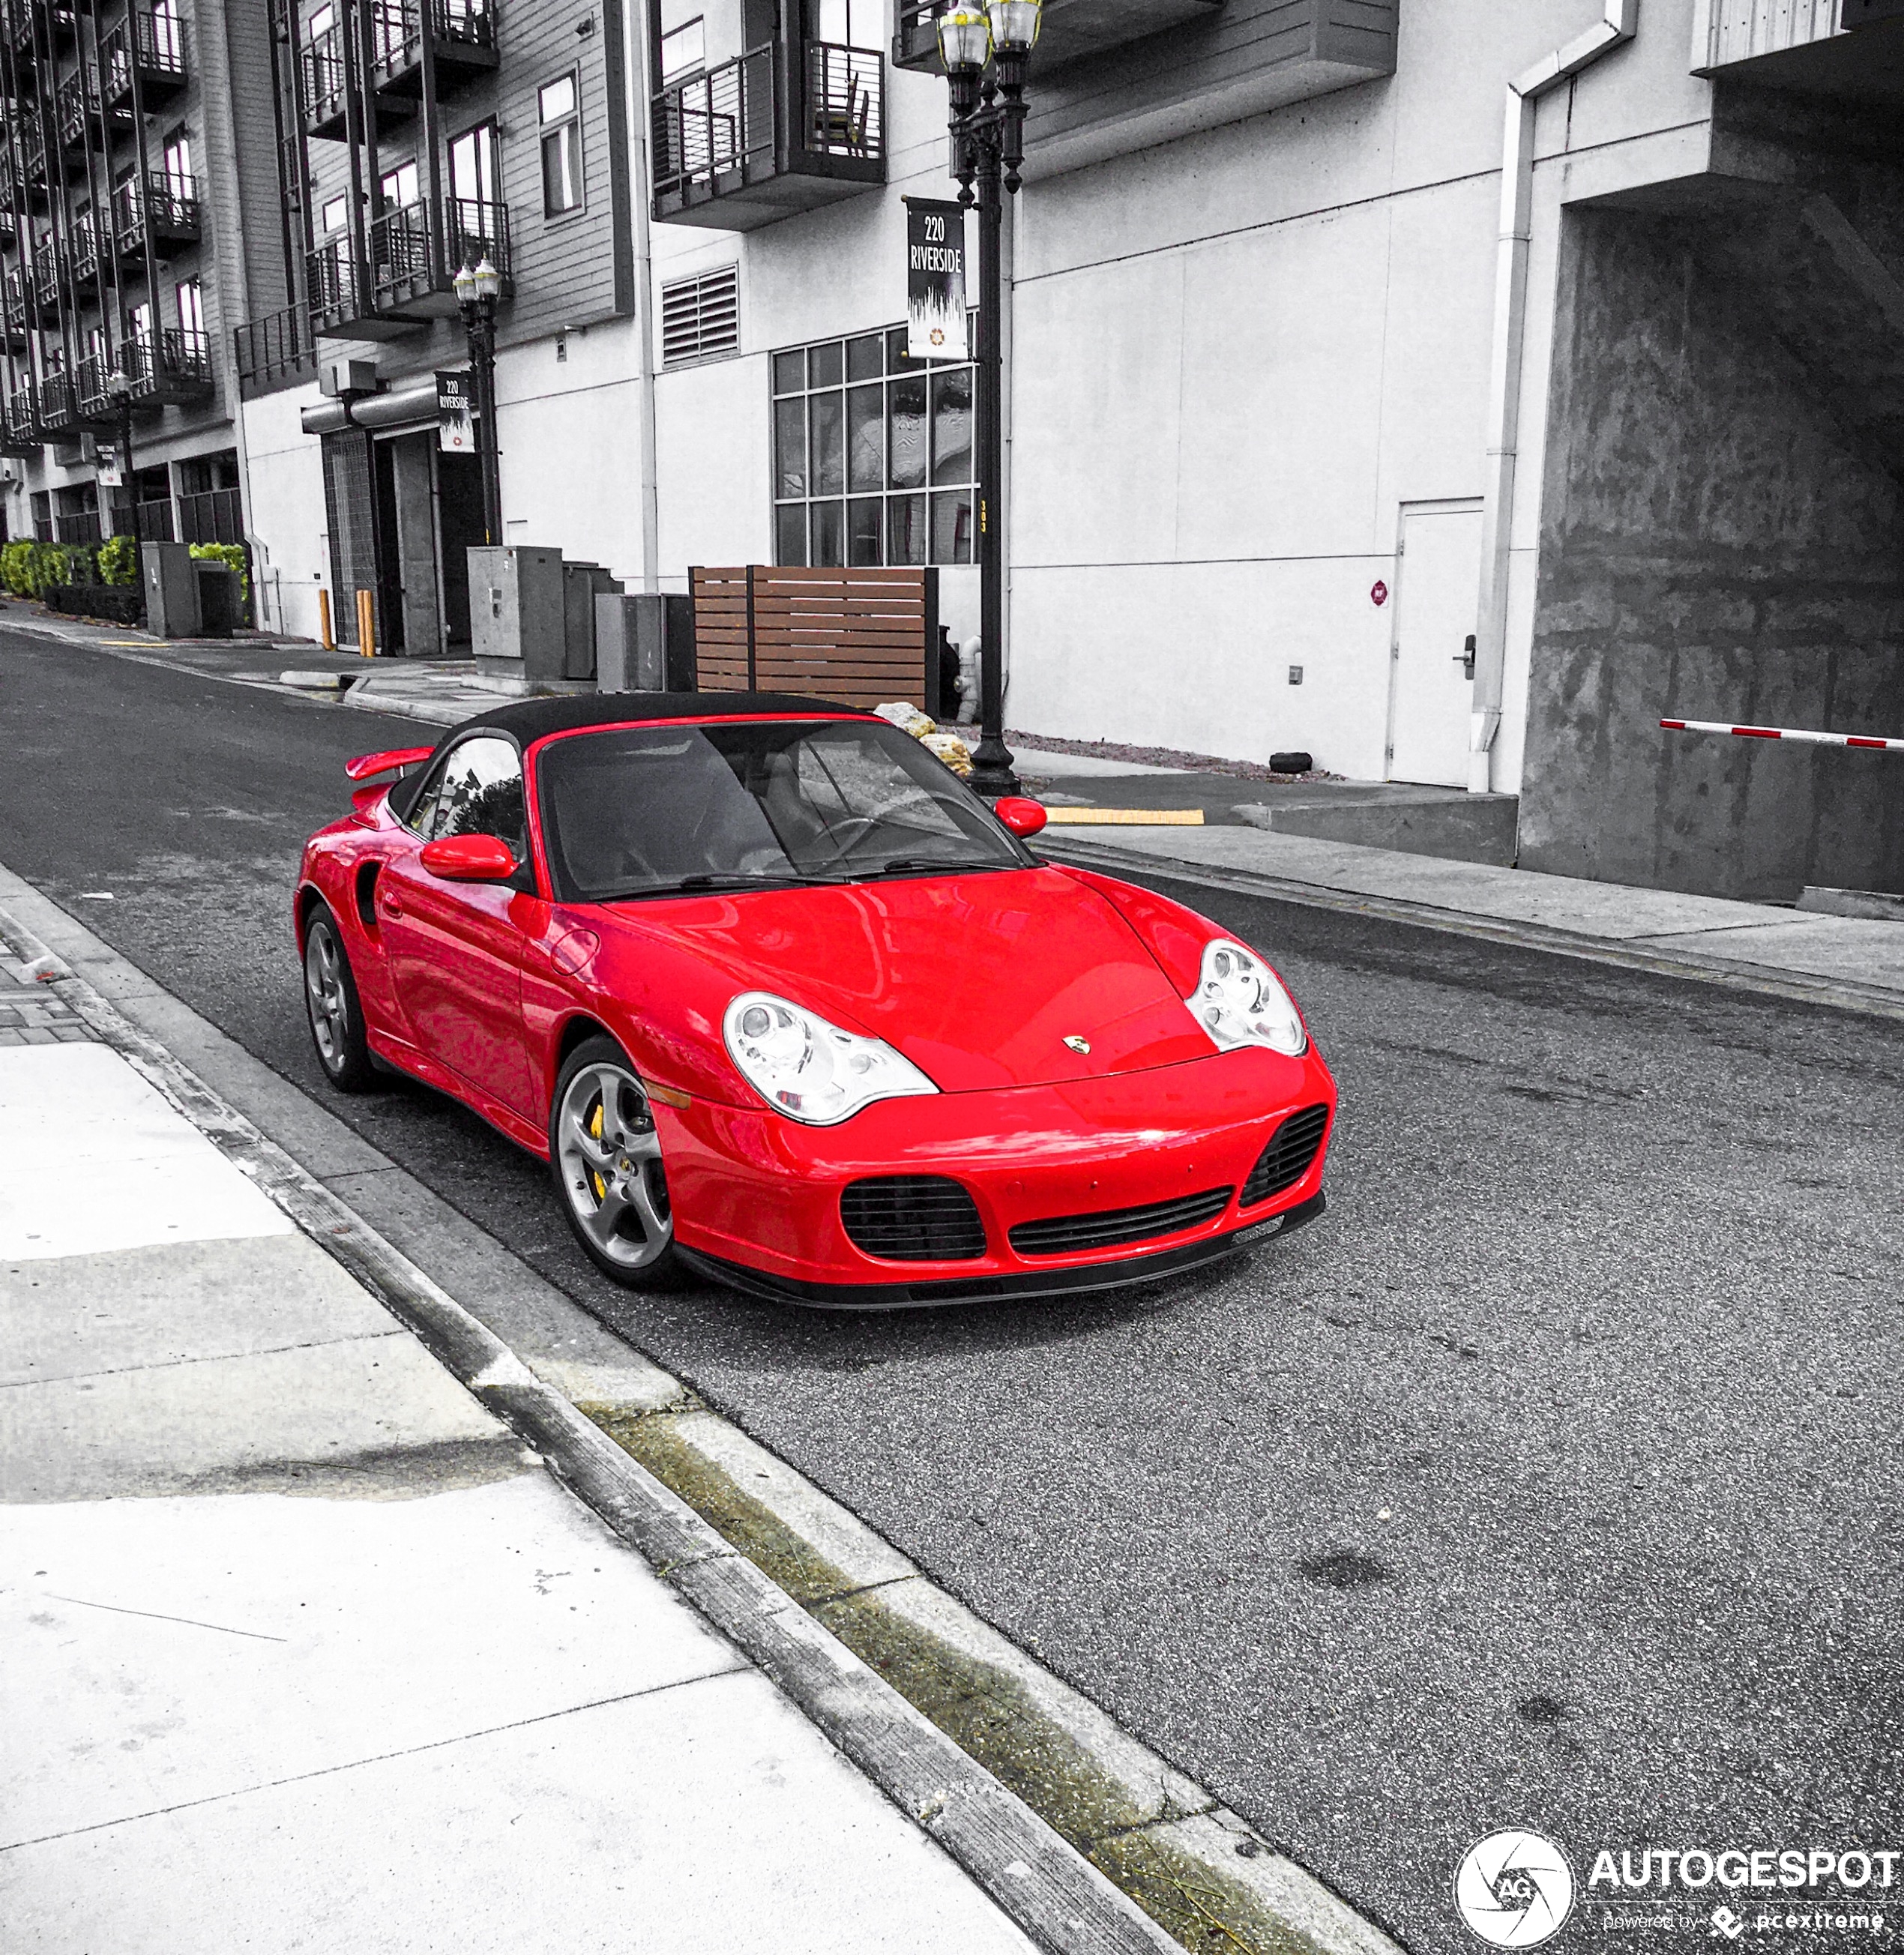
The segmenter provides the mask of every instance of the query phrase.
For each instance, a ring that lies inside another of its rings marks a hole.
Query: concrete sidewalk
[[[0,1044],[0,1632],[8,1653],[0,1692],[8,1768],[0,1796],[0,1909],[8,1945],[58,1955],[197,1955],[213,1948],[426,1950],[1026,1950],[1032,1945],[939,1845],[848,1764],[763,1674],[554,1479],[524,1444],[121,1056],[36,1000],[31,976],[13,963],[0,976],[20,1017]]]
[[[1114,843],[1071,830],[1046,832],[1037,845],[1053,855],[1117,872],[1163,873],[1285,900],[1310,902],[1682,975],[1734,980],[1853,1009],[1904,1015],[1904,924],[1816,914],[1769,905],[1559,877],[1236,826],[1116,830]]]

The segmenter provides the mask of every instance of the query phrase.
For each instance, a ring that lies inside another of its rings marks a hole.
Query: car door
[[[527,849],[521,757],[513,742],[499,735],[477,734],[452,748],[411,817],[416,843],[389,862],[376,883],[375,903],[393,990],[420,1050],[484,1094],[540,1122],[540,1110],[532,1106],[521,1009],[524,934],[517,920],[526,904],[522,890],[511,883],[455,883],[433,876],[421,866],[421,848],[426,842],[458,834],[496,834],[525,863]]]

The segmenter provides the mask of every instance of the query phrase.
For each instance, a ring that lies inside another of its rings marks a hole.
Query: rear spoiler
[[[357,757],[346,761],[345,771],[350,779],[360,782],[382,774],[401,771],[429,759],[436,750],[432,746],[379,751]]]

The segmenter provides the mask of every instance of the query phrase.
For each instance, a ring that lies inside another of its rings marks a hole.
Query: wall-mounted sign
[[[1378,608],[1385,604],[1389,594],[1389,587],[1384,581],[1378,578],[1372,586],[1370,593],[1371,603]]]
[[[471,376],[467,371],[439,371],[436,373],[440,449],[444,453],[474,453],[476,447],[472,417]]]
[[[908,354],[910,357],[964,360],[971,357],[968,342],[964,208],[955,202],[908,198]]]
[[[96,445],[95,453],[97,481],[100,486],[116,489],[124,486],[124,471],[118,449],[116,445],[102,443]]]

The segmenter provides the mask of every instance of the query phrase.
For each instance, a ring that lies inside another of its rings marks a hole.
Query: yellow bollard
[[[360,588],[357,593],[358,650],[360,656],[368,658],[376,656],[374,593],[368,588]]]
[[[333,633],[329,595],[327,589],[319,587],[317,593],[319,604],[321,645],[328,653],[336,650]]]

